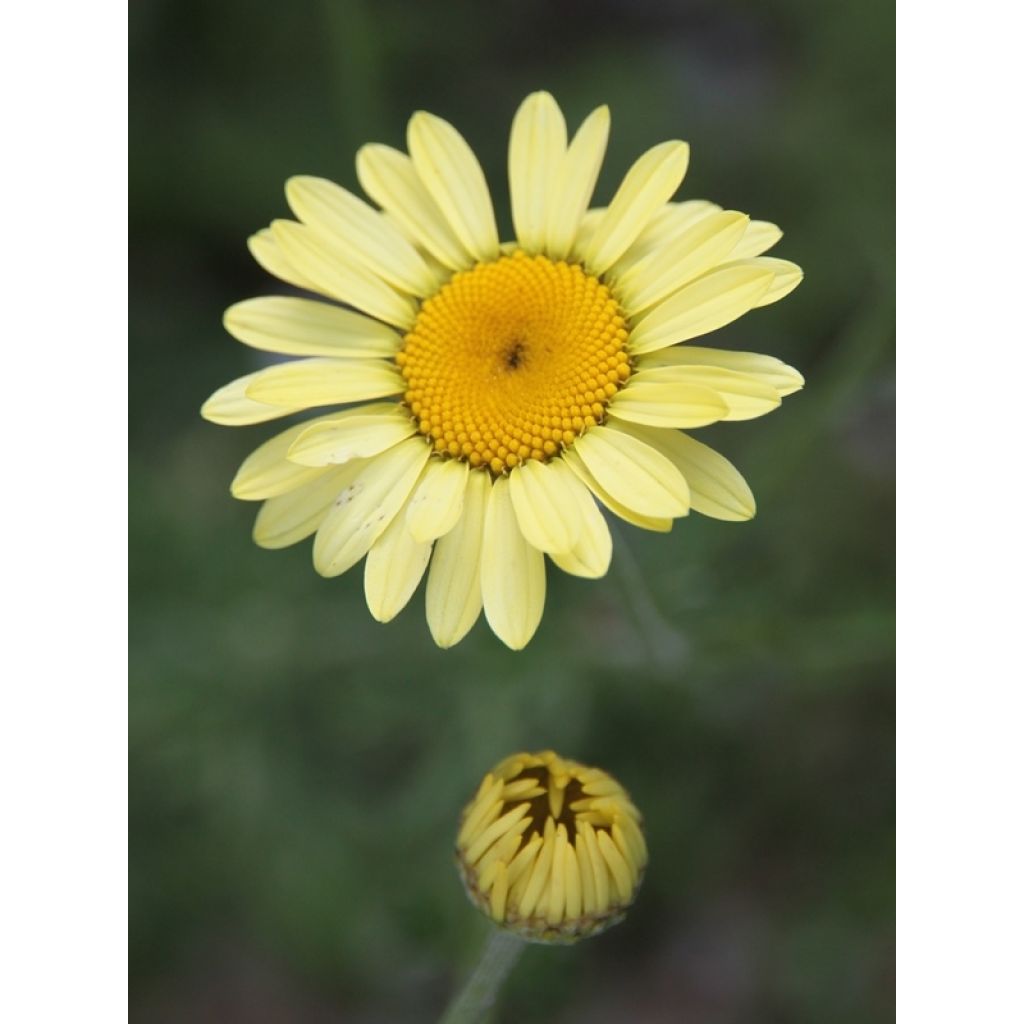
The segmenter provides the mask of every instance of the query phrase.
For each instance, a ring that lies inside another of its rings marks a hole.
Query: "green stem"
[[[526,944],[524,940],[506,930],[494,928],[485,943],[475,969],[460,991],[451,1002],[441,1019],[440,1024],[477,1024],[494,1004],[502,985],[517,962]]]

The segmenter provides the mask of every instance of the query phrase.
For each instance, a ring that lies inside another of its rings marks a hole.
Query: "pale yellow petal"
[[[436,115],[421,111],[413,115],[408,126],[407,138],[409,151],[417,174],[467,251],[479,261],[497,259],[499,240],[490,194],[480,165],[468,144],[451,124]]]
[[[493,484],[486,512],[481,564],[481,585],[486,619],[494,632],[510,649],[519,650],[529,642],[541,620],[545,598],[545,567],[542,553],[527,542],[519,528],[509,491],[509,479],[500,476]]]
[[[655,146],[640,157],[628,172],[593,234],[580,254],[588,270],[594,274],[600,274],[614,263],[634,241],[660,206],[670,198],[683,180],[689,160],[689,146],[682,141],[669,141]]]
[[[562,453],[562,457],[566,463],[598,500],[618,517],[633,525],[656,532],[670,532],[674,519],[667,517],[653,517],[640,515],[614,498],[597,481],[573,450],[569,449]],[[574,574],[580,575],[567,568]]]
[[[573,449],[600,485],[617,501],[641,515],[659,518],[674,518],[687,514],[689,506],[688,488],[685,480],[669,460],[646,444],[627,434],[602,426],[591,429],[575,441]]]
[[[617,278],[642,259],[669,244],[701,219],[721,211],[721,207],[706,200],[689,200],[676,203],[666,203],[653,214],[649,223],[622,256],[609,268],[607,275],[613,279]]]
[[[774,388],[782,398],[802,389],[805,380],[798,371],[774,357],[755,353],[739,352],[687,345],[668,347],[641,357],[637,361],[638,370],[643,370],[666,366],[715,366],[735,371],[757,379]]]
[[[485,514],[491,485],[489,475],[483,471],[472,471],[469,475],[464,494],[462,515],[453,528],[437,542],[430,568],[426,592],[426,612],[428,625],[435,641],[441,648],[448,648],[459,642],[476,622],[482,607],[480,580],[480,565]]]
[[[608,571],[612,554],[612,538],[606,521],[591,495],[586,494],[580,503],[581,521],[580,537],[570,552],[550,556],[555,565],[569,574],[586,578],[602,578]]]
[[[253,375],[246,389],[246,396],[254,401],[293,409],[369,400],[401,393],[405,387],[404,379],[396,366],[388,362],[373,360],[342,360],[316,357],[290,361],[272,366]]]
[[[360,463],[353,463],[348,466],[329,470],[301,487],[265,501],[256,518],[253,530],[253,539],[257,545],[269,549],[284,548],[302,540],[315,532],[338,496],[360,470]]]
[[[321,575],[330,577],[343,573],[365,555],[402,507],[420,475],[430,453],[430,447],[418,437],[409,439],[361,464],[365,467],[340,494],[318,531],[313,550],[314,566]]]
[[[633,355],[643,354],[702,335],[726,325],[755,307],[772,283],[774,272],[766,268],[742,264],[726,264],[711,271],[687,285],[653,308],[634,326],[630,339],[630,350]]]
[[[777,302],[792,292],[803,280],[803,270],[796,264],[789,261],[770,257],[758,257],[747,262],[752,265],[772,270],[775,276],[769,288],[756,305],[762,307]]]
[[[405,516],[408,529],[413,538],[421,542],[432,541],[448,533],[457,523],[463,512],[464,498],[470,472],[468,463],[461,460],[443,460],[435,458],[430,460],[408,504]]]
[[[298,218],[315,232],[323,235],[354,264],[363,266],[396,288],[419,297],[430,295],[438,288],[440,281],[406,237],[378,211],[344,188],[323,178],[296,175],[286,182],[286,193],[289,204]]]
[[[404,515],[398,514],[368,552],[364,572],[364,592],[371,615],[379,622],[389,622],[404,608],[417,588],[429,562],[432,542],[419,542],[409,533]]]
[[[580,220],[572,248],[573,252],[577,253],[583,250],[589,242],[597,226],[603,220],[607,207],[592,207],[585,211]]]
[[[743,521],[751,519],[756,511],[755,499],[744,478],[726,458],[707,446],[680,432],[653,429],[630,425],[621,425],[618,429],[626,431],[661,453],[685,476],[689,484],[691,507],[697,512],[717,519],[729,521]]]
[[[223,425],[236,426],[256,424],[285,416],[304,408],[303,403],[287,406],[256,401],[247,396],[248,389],[264,370],[237,379],[220,388],[206,400],[201,409],[201,416],[211,422]]]
[[[316,286],[293,267],[287,260],[276,241],[269,226],[249,237],[247,244],[251,255],[264,270],[283,281],[303,290],[317,291]]]
[[[631,393],[635,382],[668,383],[712,391],[725,406],[725,413],[716,418],[732,421],[747,420],[764,415],[779,407],[782,398],[773,386],[756,377],[725,368],[713,366],[671,366],[641,371],[633,375],[622,395]],[[695,421],[690,423],[680,422],[671,425],[684,429],[705,425]],[[670,425],[666,423],[650,423],[654,425]]]
[[[395,402],[361,406],[324,417],[312,424],[303,424],[303,428],[295,437],[286,455],[293,464],[310,467],[341,465],[355,458],[365,458],[379,454],[416,433],[416,427],[408,413]]]
[[[543,252],[546,241],[546,227],[555,209],[556,188],[566,153],[567,137],[565,119],[553,97],[548,92],[537,92],[528,96],[520,106],[512,122],[508,156],[509,185],[513,222],[517,239],[525,250],[532,253]]]
[[[421,181],[411,160],[406,154],[385,145],[372,144],[361,147],[356,156],[357,175],[364,191],[390,216],[394,218],[415,243],[427,251],[444,266],[452,270],[466,269],[474,262]]]
[[[290,263],[316,285],[316,290],[404,330],[412,326],[418,307],[412,298],[397,291],[376,274],[352,262],[331,242],[305,225],[286,220],[275,220],[271,226],[275,240]]]
[[[665,371],[650,371],[649,374],[635,374],[624,389],[616,394],[608,406],[609,415],[618,419],[664,428],[698,427],[729,418],[730,407],[719,394],[709,388],[692,383],[656,376]]]
[[[748,225],[746,231],[731,254],[731,259],[741,259],[757,257],[771,248],[782,238],[783,232],[777,225],[764,221],[752,220]]]
[[[609,133],[610,117],[608,106],[600,106],[587,117],[574,136],[562,161],[547,215],[546,238],[546,252],[554,259],[563,259],[569,255],[593,193],[604,157]]]
[[[528,543],[542,551],[549,553],[566,553],[572,550],[580,536],[582,515],[579,503],[589,499],[584,487],[563,462],[558,459],[548,463],[528,460],[509,474],[509,492],[520,530]]]
[[[297,356],[329,356],[345,358],[390,357],[397,352],[401,344],[401,336],[387,325],[358,313],[308,299],[278,296],[252,298],[232,305],[224,313],[224,327],[238,340],[257,349]]]
[[[616,279],[616,292],[626,312],[633,317],[672,293],[726,259],[744,232],[749,221],[747,215],[733,211],[724,211],[699,219],[672,241],[639,261]]]
[[[239,500],[264,500],[287,492],[315,479],[322,473],[323,469],[297,465],[286,458],[289,448],[299,435],[311,427],[311,421],[296,425],[273,437],[253,451],[241,464],[231,484],[231,494]]]

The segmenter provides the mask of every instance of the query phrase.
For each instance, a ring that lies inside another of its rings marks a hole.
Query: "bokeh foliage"
[[[514,749],[548,747],[601,765],[625,782],[647,817],[652,866],[626,924],[575,950],[530,950],[507,992],[501,1021],[873,1021],[891,1016],[893,844],[893,581],[894,43],[891,5],[747,0],[431,3],[394,0],[277,4],[237,0],[150,0],[131,9],[131,222],[132,963],[134,1011],[140,1021],[429,1021],[478,947],[485,925],[462,896],[450,856],[457,812],[486,768]],[[365,140],[401,145],[407,114],[423,107],[455,121],[483,161],[506,233],[505,150],[509,120],[523,95],[541,86],[554,92],[574,126],[598,102],[612,105],[612,140],[596,198],[605,201],[638,152],[667,137],[687,138],[693,155],[682,197],[706,197],[785,227],[778,254],[804,265],[808,277],[794,295],[723,330],[709,343],[776,354],[804,371],[809,386],[766,419],[699,432],[743,469],[760,503],[756,520],[739,526],[690,516],[665,537],[621,527],[610,577],[594,584],[551,572],[546,616],[532,645],[513,656],[481,624],[450,653],[432,647],[419,597],[388,627],[369,619],[358,570],[328,582],[312,573],[309,546],[264,553],[248,539],[255,507],[232,501],[226,487],[239,461],[276,426],[230,430],[201,422],[197,408],[209,392],[266,358],[231,341],[219,325],[226,304],[276,288],[246,254],[245,236],[286,211],[281,185],[290,173],[319,173],[354,188],[353,151]]]

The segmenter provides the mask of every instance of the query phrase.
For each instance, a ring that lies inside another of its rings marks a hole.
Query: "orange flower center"
[[[437,452],[501,474],[528,459],[549,460],[588,428],[603,421],[607,404],[631,373],[625,346],[628,335],[624,314],[606,286],[576,265],[519,252],[456,274],[437,294],[425,301],[396,358],[407,384],[404,399],[421,431]]]

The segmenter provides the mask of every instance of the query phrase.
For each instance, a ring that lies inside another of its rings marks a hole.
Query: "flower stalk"
[[[499,928],[492,928],[473,971],[449,1005],[439,1024],[474,1024],[482,1020],[495,1003],[502,986],[519,959],[526,945],[526,941],[515,933]]]

